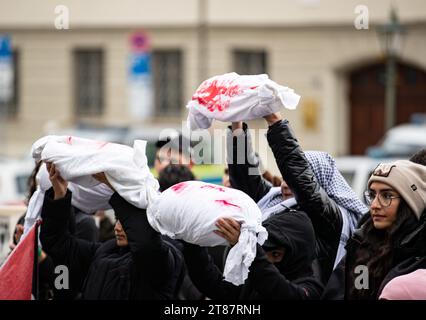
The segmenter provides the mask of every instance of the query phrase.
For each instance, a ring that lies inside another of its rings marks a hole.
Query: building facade
[[[274,81],[292,88],[303,97],[297,111],[284,111],[284,116],[289,119],[305,150],[324,150],[336,155],[360,153],[384,133],[383,123],[384,89],[383,81],[384,59],[376,28],[387,21],[392,2],[405,29],[402,46],[399,53],[398,85],[402,85],[406,94],[398,98],[398,107],[408,111],[398,112],[397,122],[407,122],[413,112],[426,112],[426,2],[421,0],[399,1],[364,1],[361,9],[357,0],[273,0],[261,1],[225,0],[89,1],[76,0],[60,1],[65,10],[52,0],[39,1],[36,6],[29,1],[19,0],[12,1],[0,0],[0,34],[10,36],[14,60],[14,95],[7,105],[2,105],[1,154],[17,156],[26,153],[34,140],[57,128],[69,127],[81,122],[97,125],[105,125],[160,128],[170,126],[179,126],[186,117],[185,104],[201,81],[211,76],[234,71],[244,74],[267,73]],[[140,30],[147,32],[151,40],[155,106],[149,116],[143,120],[135,118],[129,110],[128,78],[130,46],[129,37]],[[356,29],[355,22],[367,7],[368,13],[362,23],[368,23],[368,29]],[[62,19],[65,11],[69,16],[69,29],[57,29],[58,19]],[[264,121],[252,121],[251,128],[265,128]],[[273,156],[269,153],[261,156],[267,158],[268,166],[273,166]],[[366,86],[368,77],[379,86]],[[216,128],[224,128],[226,124],[216,124]]]

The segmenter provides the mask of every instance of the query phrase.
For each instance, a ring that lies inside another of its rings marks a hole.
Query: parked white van
[[[421,149],[426,148],[426,123],[422,124],[404,124],[393,127],[387,132],[379,144],[376,146],[371,147],[367,149],[367,155],[373,157],[409,157]]]

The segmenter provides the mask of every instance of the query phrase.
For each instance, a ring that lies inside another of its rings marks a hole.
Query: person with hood
[[[407,160],[400,160],[390,163],[382,163],[375,169],[368,182],[368,190],[366,194],[367,201],[370,205],[370,217],[354,234],[347,244],[347,254],[333,273],[330,279],[323,296],[324,299],[346,299],[351,300],[360,299],[373,300],[378,299],[384,286],[396,271],[407,267],[406,262],[416,257],[415,246],[405,247],[404,243],[414,236],[422,225],[422,215],[426,207],[426,167]]]
[[[178,250],[163,240],[160,235],[149,225],[145,211],[130,204],[115,191],[109,201],[115,212],[117,219],[115,230],[116,238],[103,243],[86,241],[78,239],[69,232],[68,225],[70,221],[72,192],[67,188],[67,182],[60,175],[53,164],[48,164],[49,177],[53,187],[46,192],[41,215],[43,220],[40,233],[40,239],[44,249],[52,258],[56,265],[65,265],[69,271],[69,290],[73,292],[82,292],[81,298],[90,300],[143,299],[172,299],[176,297],[182,276],[183,264],[183,258]],[[113,189],[102,172],[101,173],[93,176]]]
[[[256,256],[249,269],[248,279],[242,286],[236,286],[224,280],[222,273],[213,262],[206,249],[199,246],[187,243],[184,244],[184,255],[190,277],[198,289],[211,299],[252,300],[258,299],[265,300],[301,300],[318,299],[322,292],[323,288],[313,275],[312,264],[315,253],[315,235],[310,219],[302,212],[293,210],[284,214],[277,214],[272,216],[264,222],[264,226],[268,232],[268,238],[262,247],[257,243]],[[216,224],[217,228],[216,233],[226,239],[230,245],[236,245],[240,232],[240,224],[232,218],[220,218]]]
[[[356,226],[357,222],[368,210],[347,183],[336,167],[334,159],[328,154],[324,152],[311,151],[303,152],[287,120],[283,119],[279,112],[264,117],[269,126],[267,134],[268,143],[273,152],[278,167],[284,180],[281,187],[274,187],[261,176],[259,170],[259,160],[252,149],[251,137],[246,123],[238,122],[232,124],[228,131],[227,138],[227,156],[231,185],[236,188],[248,194],[260,207],[264,219],[279,212],[289,211],[290,207],[303,211],[308,215],[312,222],[316,237],[316,250],[315,273],[325,286],[334,268],[345,254],[345,245]]]

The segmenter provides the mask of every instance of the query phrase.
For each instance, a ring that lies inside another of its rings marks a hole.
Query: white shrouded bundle
[[[99,181],[91,176],[96,173],[104,172],[109,182],[116,191],[126,200],[137,207],[145,209],[151,198],[157,197],[159,185],[158,182],[151,173],[147,164],[147,159],[145,153],[146,141],[140,140],[135,140],[133,148],[123,145],[113,143],[103,142],[69,136],[46,136],[36,141],[33,146],[32,153],[34,159],[54,163],[63,178],[76,184],[89,188],[99,185]]]
[[[88,188],[69,182],[68,185],[68,189],[73,193],[71,203],[74,206],[86,213],[94,213],[99,210],[106,210],[111,209],[109,202],[109,200],[113,192],[109,187],[103,184],[99,184],[96,186]],[[25,217],[24,230],[25,235],[33,225],[36,220],[40,218],[42,206],[44,201],[44,196],[46,191],[52,187],[51,183],[49,179],[49,174],[44,163],[42,164],[36,176],[37,186],[36,190],[30,199]]]
[[[151,202],[147,209],[148,221],[155,230],[174,239],[180,239],[190,243],[202,246],[209,246],[228,245],[227,241],[213,232],[218,228],[214,225],[220,217],[232,217],[241,223],[241,231],[238,243],[232,247],[227,258],[224,271],[224,279],[236,285],[241,285],[247,279],[249,268],[256,255],[256,243],[262,245],[267,237],[267,231],[261,224],[261,213],[255,202],[246,194],[238,190],[198,181],[187,181],[175,185],[164,191],[155,201]]]
[[[191,100],[186,106],[189,110],[187,122],[188,126],[191,130],[202,129],[206,129],[211,126],[213,119],[226,122],[253,120],[279,111],[284,107],[288,109],[295,109],[299,102],[300,96],[295,93],[293,89],[279,85],[270,79],[267,74],[253,75],[240,75],[234,72],[213,77],[204,81],[195,92]]]

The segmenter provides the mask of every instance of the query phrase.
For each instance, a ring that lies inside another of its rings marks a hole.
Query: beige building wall
[[[20,155],[28,150],[34,140],[52,130],[72,126],[78,120],[88,121],[97,125],[128,125],[137,124],[129,112],[127,85],[128,78],[129,36],[134,30],[126,29],[122,30],[118,29],[100,30],[71,30],[60,32],[54,32],[45,30],[31,31],[21,30],[8,32],[12,39],[14,49],[19,51],[20,74],[19,79],[19,111],[16,117],[8,119],[3,130],[5,137],[2,142],[3,153],[14,155]],[[105,54],[105,80],[105,110],[103,114],[93,118],[75,118],[73,89],[74,91],[73,49],[102,48]],[[192,92],[197,85],[197,46],[195,33],[187,29],[158,29],[148,30],[153,40],[152,46],[157,49],[181,49],[183,54],[184,84],[183,88],[185,98],[191,96]],[[172,123],[178,123],[184,115],[185,111],[182,107],[182,112],[171,118],[152,119],[152,121],[165,125]]]
[[[284,85],[294,88],[302,97],[300,105],[296,111],[283,111],[284,116],[289,120],[305,150],[323,150],[335,155],[343,155],[349,153],[349,128],[348,73],[357,67],[383,59],[377,34],[375,30],[357,30],[349,26],[338,28],[327,27],[317,28],[265,28],[261,29],[243,28],[216,28],[210,32],[209,39],[211,46],[209,64],[210,75],[232,71],[232,49],[265,49],[269,55],[268,66],[268,72],[271,78]],[[403,60],[426,69],[426,24],[408,26],[401,55]],[[304,124],[304,107],[312,102],[318,110],[317,129],[306,128]],[[252,123],[253,127],[264,128],[266,123],[262,121]],[[271,166],[269,159],[273,159],[272,154],[268,153],[265,157]]]
[[[73,68],[72,51],[76,48],[103,48],[105,53],[105,113],[91,122],[102,124],[132,125],[136,124],[128,112],[126,87],[129,49],[128,36],[135,30],[144,29],[152,35],[152,48],[181,49],[183,54],[184,84],[184,101],[188,100],[199,83],[199,51],[198,24],[201,20],[200,9],[201,0],[170,1],[166,0],[150,1],[123,0],[119,1],[62,1],[70,10],[70,30],[55,30],[54,25],[56,0],[45,0],[32,7],[24,0],[0,0],[0,33],[10,34],[15,48],[20,51],[20,111],[16,118],[7,121],[3,130],[2,152],[17,156],[28,151],[33,141],[55,127],[72,126],[75,122],[73,95]],[[375,27],[387,19],[391,1],[363,1],[369,10],[370,30],[356,30],[353,24],[356,15],[354,11],[359,1],[279,0],[256,1],[252,0],[205,0],[204,20],[207,26],[206,77],[233,71],[232,55],[233,49],[264,49],[268,55],[268,73],[273,80],[293,88],[303,97],[297,111],[284,111],[304,148],[325,150],[335,155],[343,155],[349,151],[349,111],[347,74],[355,68],[382,58]],[[426,2],[421,0],[403,1],[393,1],[401,20],[407,27],[402,53],[404,60],[426,69]],[[161,125],[178,124],[187,116],[183,105],[181,113],[172,118],[152,118],[148,123]],[[317,127],[311,130],[305,126],[305,111],[308,107],[317,112]],[[272,154],[261,155],[268,163],[268,167],[274,167]],[[255,121],[250,124],[252,128],[265,128],[264,121]],[[225,127],[222,123],[215,127]]]
[[[170,0],[113,0],[109,1],[99,0],[86,1],[82,0],[43,0],[36,3],[26,0],[0,0],[0,27],[15,28],[53,28],[55,17],[55,6],[64,5],[69,9],[71,19],[70,28],[85,28],[114,27],[119,28],[141,26],[150,27],[193,26],[200,21],[200,9],[205,8],[205,19],[209,25],[220,26],[268,26],[289,27],[353,25],[355,14],[355,8],[360,5],[365,5],[369,10],[370,23],[374,24],[386,22],[391,5],[398,9],[401,20],[405,23],[412,23],[426,20],[426,3],[422,0],[311,0],[210,0],[184,0],[180,1]]]
[[[66,6],[68,9],[71,29],[80,28],[132,28],[136,26],[154,27],[175,26],[182,26],[193,25],[198,20],[198,0],[186,0],[182,1],[166,0],[113,0],[109,1],[99,0],[93,0],[89,1],[81,0],[45,0],[34,2],[26,0],[0,0],[0,27],[15,28],[21,29],[30,28],[43,28],[54,29],[55,20],[58,14],[55,10],[58,6]]]

